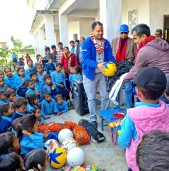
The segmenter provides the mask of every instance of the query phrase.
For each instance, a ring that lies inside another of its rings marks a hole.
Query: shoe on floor
[[[96,130],[98,127],[98,123],[95,121],[91,122],[91,126],[92,124],[94,128],[95,126]]]

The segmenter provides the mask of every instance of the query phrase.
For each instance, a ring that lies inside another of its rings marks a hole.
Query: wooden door
[[[168,41],[169,41],[169,15],[164,15],[164,22],[163,27],[164,25],[163,32],[163,38]]]

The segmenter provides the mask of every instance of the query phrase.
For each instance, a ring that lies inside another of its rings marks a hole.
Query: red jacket
[[[71,53],[70,57],[68,58],[64,56],[66,55],[63,54],[61,59],[61,63],[65,69],[68,74],[69,74],[68,61],[68,60],[72,60],[70,61],[70,65],[71,67],[78,66],[78,64],[76,56],[74,53]]]

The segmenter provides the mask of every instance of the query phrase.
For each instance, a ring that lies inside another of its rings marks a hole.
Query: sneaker
[[[97,129],[98,127],[98,123],[96,121],[92,121],[94,122],[91,122],[91,125],[93,125],[93,127]]]

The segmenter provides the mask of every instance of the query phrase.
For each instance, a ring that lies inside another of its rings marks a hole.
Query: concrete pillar
[[[63,44],[63,46],[68,46],[69,45],[68,34],[68,19],[67,15],[60,15],[59,13],[59,28],[60,40]]]
[[[54,30],[54,26],[53,15],[46,15],[45,18],[45,28],[46,42],[46,46],[52,47],[50,46],[52,45],[56,45],[56,40]]]
[[[38,47],[39,53],[43,56],[45,56],[45,47],[44,34],[44,29],[39,29],[38,32]]]
[[[34,43],[35,51],[35,55],[40,54],[39,49],[38,38],[38,34],[37,32],[34,36]]]
[[[122,22],[122,0],[100,0],[100,21],[103,23],[104,27],[104,37],[108,39],[110,41],[114,38],[118,36],[119,36],[119,28]]]

